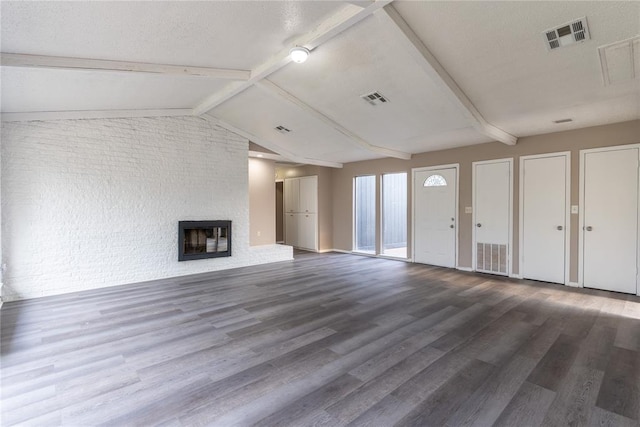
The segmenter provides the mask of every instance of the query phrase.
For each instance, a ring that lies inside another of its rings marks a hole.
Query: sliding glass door
[[[403,258],[407,258],[407,173],[403,173],[382,174],[382,254],[384,255]]]
[[[360,176],[355,178],[354,183],[354,251],[375,254],[376,250],[375,244],[376,242],[376,175]]]

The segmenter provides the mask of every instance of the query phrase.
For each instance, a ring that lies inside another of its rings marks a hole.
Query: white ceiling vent
[[[629,39],[598,47],[604,86],[636,78],[640,78],[640,35]]]
[[[590,37],[587,24],[586,17],[582,17],[554,28],[548,29],[543,32],[545,43],[548,50],[552,50],[588,40]]]
[[[381,94],[378,92],[372,92],[372,93],[364,95],[360,97],[368,103],[375,106],[380,104],[389,102],[389,100]]]
[[[281,133],[286,134],[290,132],[291,132],[291,130],[281,125],[280,125],[275,128],[275,129]]]

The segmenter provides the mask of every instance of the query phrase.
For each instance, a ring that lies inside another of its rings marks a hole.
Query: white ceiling
[[[603,85],[597,47],[640,35],[640,2],[534,2],[395,1],[382,10],[388,0],[375,3],[370,1],[142,2],[1,2],[1,52],[8,53],[253,71],[249,81],[200,76],[84,69],[1,66],[3,120],[21,120],[71,117],[115,117],[136,114],[162,115],[165,110],[185,109],[186,114],[206,113],[220,120],[221,124],[295,161],[336,165],[346,162],[391,156],[405,158],[414,153],[500,140],[509,144],[509,134],[518,137],[640,118],[640,78]],[[586,15],[592,40],[553,51],[546,50],[542,31]],[[312,49],[312,55],[305,64],[288,63],[286,51],[298,43]],[[381,92],[391,102],[374,107],[364,102],[360,96],[373,91]],[[274,128],[280,124],[292,130],[287,134],[278,133]],[[558,125],[552,121],[571,117],[574,122]],[[397,10],[402,22],[392,19]]]

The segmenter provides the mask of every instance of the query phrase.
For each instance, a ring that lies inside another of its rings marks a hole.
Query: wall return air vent
[[[548,50],[553,50],[573,44],[583,42],[591,38],[590,37],[586,17],[582,17],[554,28],[548,29],[543,32],[545,43]]]
[[[389,102],[389,100],[381,94],[378,92],[374,92],[364,95],[362,95],[361,98],[371,105],[375,106],[380,104]]]

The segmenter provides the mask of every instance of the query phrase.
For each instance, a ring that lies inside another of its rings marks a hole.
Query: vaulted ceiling
[[[493,141],[515,144],[518,137],[631,120],[640,118],[640,37],[640,2],[484,2],[376,0],[368,1],[55,2],[2,1],[1,6],[1,112],[4,121],[76,118],[201,115],[293,161],[339,167],[342,163],[384,157],[410,158],[411,154]],[[586,16],[590,37],[585,41],[550,51],[545,42],[544,31]],[[311,57],[303,64],[291,63],[288,53],[296,44],[311,49]],[[362,95],[378,92],[389,101],[374,106],[362,100]],[[604,69],[616,78],[603,78]],[[565,123],[553,123],[562,119],[573,119]],[[277,131],[279,125],[290,131]]]

